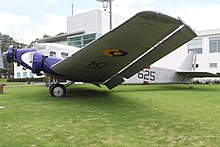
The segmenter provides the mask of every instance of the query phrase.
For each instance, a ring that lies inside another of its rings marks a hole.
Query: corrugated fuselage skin
[[[159,67],[158,67],[150,66],[152,67],[148,67],[142,70],[130,78],[126,80],[125,81],[123,84],[167,84],[190,83],[191,79],[190,77],[184,76],[177,73],[176,70]]]

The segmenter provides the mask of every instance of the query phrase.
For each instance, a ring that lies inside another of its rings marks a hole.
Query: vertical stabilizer
[[[190,51],[192,52],[189,52],[187,56],[184,60],[179,69],[180,70],[184,70],[187,71],[185,70],[192,71],[193,67],[193,64],[194,52]]]

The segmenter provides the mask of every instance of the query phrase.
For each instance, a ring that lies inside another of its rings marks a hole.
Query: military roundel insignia
[[[103,53],[104,55],[113,57],[117,57],[124,56],[128,54],[126,51],[113,49],[107,49],[109,50],[104,50]]]

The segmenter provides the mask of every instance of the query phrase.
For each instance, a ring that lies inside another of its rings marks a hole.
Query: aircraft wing
[[[52,66],[52,70],[59,74],[63,75],[69,80],[92,83],[103,83],[110,89],[111,89],[122,83],[124,79],[130,77],[145,67],[150,65],[171,52],[196,36],[196,34],[186,25],[182,21],[160,13],[148,11],[139,13],[115,29],[104,35],[71,56]]]
[[[182,75],[187,76],[194,78],[211,77],[220,77],[220,75],[217,74],[217,73],[205,71],[177,71],[177,73]]]

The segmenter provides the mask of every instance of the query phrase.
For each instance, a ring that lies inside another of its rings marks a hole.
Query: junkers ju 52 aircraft
[[[56,79],[49,89],[51,95],[57,97],[61,97],[65,96],[66,92],[65,86],[59,83],[59,79],[64,79],[76,82],[82,82],[91,83],[96,85],[103,84],[109,89],[112,89],[126,80],[123,80],[129,78],[135,74],[168,54],[179,47],[192,39],[196,36],[195,32],[187,25],[180,20],[157,12],[145,11],[137,14],[121,25],[82,48],[76,50],[76,48],[72,47],[73,50],[71,55],[64,59],[47,56],[45,56],[37,46],[32,48],[17,49],[9,46],[7,53],[3,53],[7,56],[7,62],[17,62],[37,75],[46,74]],[[56,47],[64,50],[71,47],[63,45],[57,45],[53,44],[51,47]],[[31,62],[24,59],[31,54],[33,57]]]

